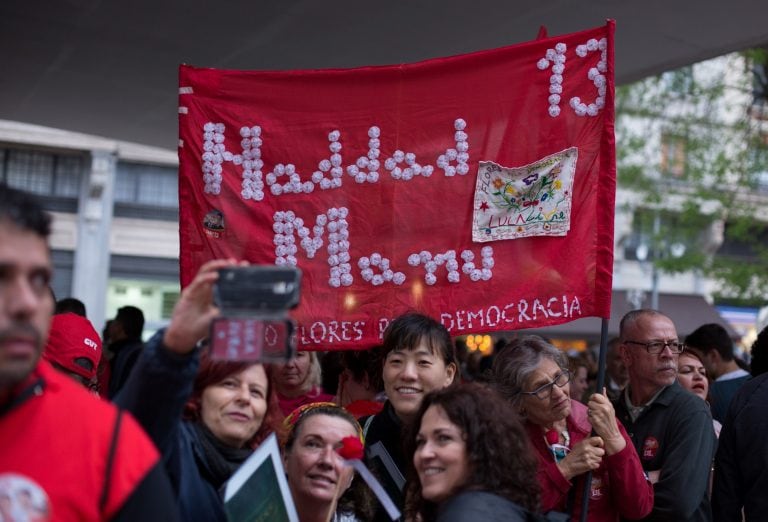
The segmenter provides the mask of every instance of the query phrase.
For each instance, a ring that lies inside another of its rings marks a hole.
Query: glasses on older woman
[[[524,395],[532,395],[541,400],[546,400],[550,398],[552,393],[553,387],[556,385],[561,388],[570,382],[571,378],[571,372],[568,370],[564,370],[556,375],[552,381],[539,387],[533,391],[525,392],[520,392]]]

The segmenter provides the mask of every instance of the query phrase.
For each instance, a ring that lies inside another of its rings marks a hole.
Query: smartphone
[[[272,314],[287,315],[287,311],[296,307],[299,303],[301,280],[301,273],[298,268],[272,265],[252,265],[244,266],[227,267],[219,270],[219,278],[214,287],[214,300],[224,316],[228,317],[237,316],[252,316],[256,314]]]
[[[214,299],[222,314],[212,322],[210,337],[211,356],[217,359],[262,362],[273,362],[286,361],[296,354],[295,326],[287,312],[299,304],[301,273],[296,267],[257,266],[227,267],[219,271],[219,278],[214,288]]]

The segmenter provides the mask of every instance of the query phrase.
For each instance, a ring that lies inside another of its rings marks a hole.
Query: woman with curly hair
[[[212,288],[218,277],[218,269],[234,265],[234,260],[216,260],[204,264],[194,279],[184,290],[175,308],[168,328],[160,331],[147,343],[124,387],[114,401],[133,414],[162,453],[166,469],[174,487],[181,520],[206,522],[226,520],[220,489],[236,470],[262,441],[281,424],[282,418],[273,388],[264,365],[247,362],[210,360],[197,343],[208,335],[211,321],[220,312],[213,302]]]
[[[362,429],[354,417],[344,409],[332,403],[322,402],[303,405],[292,412],[285,419],[286,435],[283,444],[283,458],[288,484],[301,522],[346,522],[367,521],[371,519],[373,511],[367,487],[361,479],[355,479],[353,468],[345,464],[343,458],[337,453],[347,438],[353,437],[358,441],[361,451],[363,442]]]
[[[563,353],[540,337],[533,335],[511,341],[497,354],[493,367],[495,387],[525,419],[525,426],[538,461],[538,477],[542,492],[542,510],[564,513],[574,520],[579,520],[585,472],[592,471],[587,520],[594,522],[614,522],[620,518],[640,519],[648,515],[653,507],[653,487],[645,476],[637,453],[625,429],[615,417],[613,406],[604,394],[591,394],[586,406],[571,398],[568,384],[571,376]],[[590,436],[593,429],[597,435]]]
[[[478,384],[469,383],[431,392],[423,400],[415,419],[414,434],[407,439],[409,459],[414,463],[407,488],[406,517],[410,520],[449,522],[472,520],[515,522],[533,520],[539,504],[539,487],[536,480],[537,461],[530,450],[527,436],[515,410],[491,389]]]

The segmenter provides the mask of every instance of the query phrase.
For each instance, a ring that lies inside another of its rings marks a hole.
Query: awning
[[[741,336],[723,319],[714,306],[710,305],[701,295],[682,294],[659,294],[659,311],[670,317],[675,324],[679,338],[683,339],[701,325],[709,323],[717,323],[724,327],[735,343]],[[590,343],[599,343],[601,327],[601,318],[584,318],[560,325],[540,329],[522,330],[518,333],[533,333],[552,338],[573,339],[583,339]],[[608,331],[609,338],[619,336],[619,322],[626,313],[637,307],[630,301],[627,290],[614,290],[612,294],[611,315],[609,322]],[[642,299],[642,308],[650,308],[650,294],[646,292]]]

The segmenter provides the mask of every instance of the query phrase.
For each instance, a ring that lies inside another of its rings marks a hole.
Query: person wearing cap
[[[133,418],[94,396],[52,367],[41,355],[47,339],[54,304],[49,285],[52,274],[52,261],[47,239],[50,233],[50,218],[30,195],[0,184],[0,449],[0,496],[27,489],[39,508],[50,520],[71,521],[177,520],[172,491],[157,451]]]
[[[53,367],[68,375],[87,388],[95,390],[96,384],[97,372],[102,353],[102,343],[96,331],[88,319],[74,313],[64,313],[53,316],[50,327],[48,340],[43,353],[43,357],[50,362]]]

